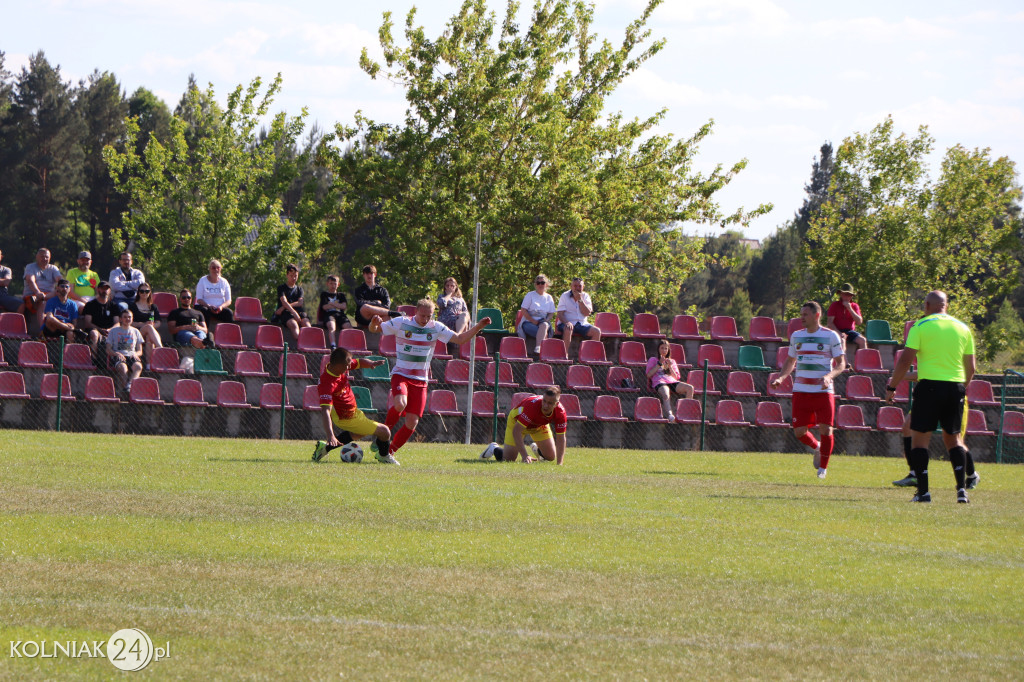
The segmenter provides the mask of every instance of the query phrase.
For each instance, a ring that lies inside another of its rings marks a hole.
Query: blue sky
[[[797,211],[820,144],[867,131],[891,113],[899,130],[912,134],[925,124],[937,141],[932,173],[937,176],[940,153],[954,144],[991,148],[993,154],[1024,163],[1024,5],[1018,2],[863,1],[852,3],[752,0],[667,0],[652,17],[653,36],[667,38],[667,47],[621,87],[609,107],[631,116],[646,116],[665,106],[670,111],[659,131],[686,138],[708,119],[715,119],[714,133],[701,147],[697,165],[703,171],[747,157],[749,167],[718,195],[725,212],[770,201],[776,208],[752,224],[746,234],[761,240]],[[17,73],[35,51],[42,50],[68,80],[78,81],[96,69],[114,72],[127,92],[144,85],[174,107],[193,72],[201,86],[211,82],[221,99],[237,84],[283,72],[284,86],[274,108],[296,114],[304,105],[322,126],[351,122],[357,108],[374,119],[399,122],[404,111],[403,93],[384,81],[373,81],[359,70],[357,60],[363,46],[378,54],[376,37],[383,11],[390,10],[401,27],[411,0],[381,0],[377,2],[172,0],[37,0],[6,4],[0,42],[9,69]],[[617,43],[626,25],[643,11],[643,0],[597,0],[595,27],[599,35]],[[461,3],[452,0],[417,2],[418,20],[436,36]],[[490,6],[503,15],[505,4],[490,0]]]

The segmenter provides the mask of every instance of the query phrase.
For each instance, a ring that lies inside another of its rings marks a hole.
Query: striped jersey
[[[399,375],[426,382],[429,377],[430,364],[437,340],[447,343],[455,334],[452,330],[438,321],[431,319],[425,326],[420,327],[412,316],[391,319],[381,324],[381,335],[394,335],[396,339],[397,362],[392,370],[392,375]]]
[[[796,331],[790,337],[789,355],[796,358],[793,388],[794,392],[814,393],[833,392],[834,385],[830,385],[828,389],[821,388],[821,379],[832,370],[832,359],[843,355],[842,343],[840,337],[835,331],[825,327],[821,327],[813,333],[804,329]]]

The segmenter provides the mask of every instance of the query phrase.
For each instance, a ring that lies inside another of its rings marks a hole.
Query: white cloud
[[[843,71],[839,75],[841,79],[853,81],[863,81],[871,79],[871,75],[868,71],[861,69],[848,69]]]
[[[821,99],[805,95],[798,96],[788,95],[773,95],[768,98],[768,103],[776,108],[788,110],[828,110],[828,103]]]
[[[1018,107],[986,104],[962,99],[948,100],[937,97],[930,97],[892,111],[895,121],[908,130],[921,124],[926,125],[934,136],[962,141],[966,139],[989,139],[994,143],[999,140],[1009,140],[1024,141],[1024,110]],[[881,121],[885,114],[875,114],[873,125]]]
[[[958,35],[957,31],[911,17],[906,17],[900,21],[892,22],[879,17],[862,17],[853,19],[836,19],[817,22],[811,25],[808,29],[826,38],[839,38],[876,43],[888,43],[896,41],[946,41],[955,39]]]
[[[303,51],[311,53],[318,57],[324,57],[340,55],[359,55],[363,47],[371,48],[380,43],[377,36],[351,23],[335,24],[318,24],[306,23],[296,28],[303,44]]]

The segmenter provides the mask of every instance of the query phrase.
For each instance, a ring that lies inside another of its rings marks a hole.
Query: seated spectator
[[[674,420],[671,398],[672,393],[687,399],[692,398],[694,394],[694,386],[682,381],[680,371],[676,362],[671,356],[671,348],[669,342],[665,339],[661,339],[658,344],[657,355],[649,358],[646,367],[646,374],[649,380],[649,385],[658,395],[662,401],[666,417],[670,420]]]
[[[88,336],[88,341],[95,355],[99,355],[99,344],[105,341],[109,330],[116,324],[116,316],[119,311],[118,306],[112,302],[110,283],[101,280],[96,287],[96,297],[87,303],[83,309],[80,319],[80,327]]]
[[[138,288],[145,282],[145,277],[141,271],[132,267],[132,255],[126,251],[119,255],[119,266],[111,271],[109,278],[113,291],[113,302],[122,310],[127,310],[131,302],[135,300]]]
[[[364,283],[360,285],[354,290],[355,312],[355,319],[358,326],[368,328],[370,322],[375,315],[385,319],[389,317],[393,318],[402,316],[400,312],[390,310],[391,300],[387,289],[376,282],[377,270],[374,265],[365,265],[363,271]]]
[[[600,340],[601,332],[598,327],[587,324],[588,316],[594,311],[590,295],[584,291],[584,281],[580,276],[572,279],[571,288],[560,296],[556,311],[558,319],[557,332],[562,335],[568,353],[572,335],[580,336],[586,339]]]
[[[337,330],[351,328],[352,326],[346,314],[347,306],[347,299],[345,293],[338,291],[339,281],[338,277],[330,274],[326,279],[326,291],[320,292],[320,298],[317,313],[317,323],[326,330],[330,346],[332,350],[336,347]]]
[[[144,358],[145,368],[149,368],[150,359],[154,348],[162,348],[162,343],[158,328],[161,323],[159,310],[153,301],[152,286],[146,283],[139,287],[136,300],[131,304],[129,309],[132,313],[133,319],[133,326],[140,331],[144,342]]]
[[[212,347],[212,339],[209,334],[203,313],[193,308],[193,297],[189,289],[182,289],[179,295],[179,307],[170,312],[167,319],[169,335],[178,345],[191,345],[195,348]]]
[[[202,312],[208,323],[215,327],[217,322],[234,322],[234,317],[231,308],[232,298],[230,285],[226,279],[221,276],[222,266],[218,260],[214,259],[209,262],[209,275],[201,277],[195,290],[195,308]]]
[[[293,338],[297,343],[300,328],[311,326],[309,318],[304,309],[304,293],[302,287],[297,284],[299,273],[298,265],[289,264],[286,269],[286,282],[278,287],[277,294],[278,307],[271,318],[270,322],[291,331]]]
[[[856,294],[852,283],[844,283],[839,290],[839,300],[832,302],[826,311],[827,321],[827,327],[837,331],[843,341],[844,353],[847,340],[853,340],[858,348],[867,348],[867,339],[854,329],[863,322],[859,305],[852,301]]]
[[[13,278],[11,268],[0,264],[0,309],[9,312],[23,312],[24,303],[22,299],[11,295],[8,290]],[[2,251],[0,251],[0,261],[2,261]]]
[[[96,293],[95,288],[100,280],[98,274],[91,270],[92,257],[90,251],[81,251],[77,258],[78,267],[70,269],[67,273],[66,279],[71,283],[70,299],[77,304],[80,312],[88,301],[95,297]]]
[[[78,305],[74,301],[69,300],[70,282],[62,278],[56,283],[56,295],[45,303],[42,333],[47,338],[59,338],[63,335],[69,343],[74,342],[76,329],[76,321],[79,315]]]
[[[58,268],[50,262],[51,255],[49,250],[45,248],[40,248],[37,253],[35,262],[27,265],[24,271],[24,283],[23,312],[36,318],[37,327],[41,328],[43,319],[45,302],[55,296],[56,283],[63,277]]]
[[[445,280],[443,292],[439,296],[437,300],[438,312],[438,321],[458,334],[468,328],[470,323],[470,314],[460,288],[455,278],[450,277]]]
[[[527,292],[521,304],[522,315],[517,330],[518,336],[525,339],[529,336],[535,336],[534,353],[539,354],[541,345],[548,336],[552,322],[556,314],[556,307],[554,299],[547,291],[549,280],[542,272],[536,276],[534,282],[535,290]]]
[[[143,368],[141,361],[144,342],[139,330],[132,326],[133,314],[129,309],[120,313],[118,326],[113,327],[107,335],[106,351],[108,358],[108,366],[121,378],[125,392],[130,391],[132,382],[140,376]]]

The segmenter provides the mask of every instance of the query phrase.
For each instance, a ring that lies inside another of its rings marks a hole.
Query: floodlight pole
[[[466,422],[465,445],[471,444],[472,404],[475,379],[475,360],[476,336],[469,341],[471,345],[469,360],[470,364],[467,389],[466,410]],[[476,320],[478,311],[478,291],[482,225],[478,220],[476,224],[475,255],[471,320]]]

